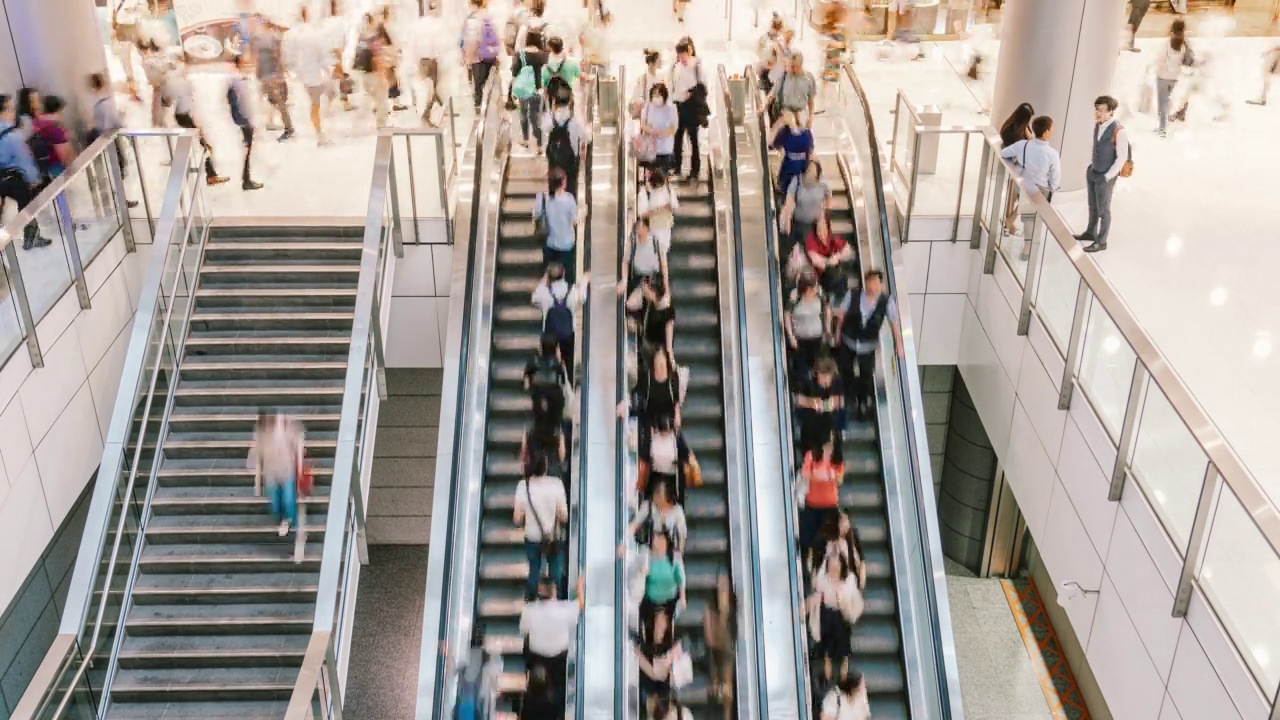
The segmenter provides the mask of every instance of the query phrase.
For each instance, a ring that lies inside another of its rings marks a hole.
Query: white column
[[[12,41],[23,84],[37,88],[45,95],[58,95],[68,103],[63,115],[68,124],[78,130],[83,128],[88,75],[107,70],[104,41],[99,28],[94,2],[87,0],[0,0],[3,4],[11,33],[5,33]],[[2,92],[13,92],[17,86],[4,88]],[[14,77],[10,82],[16,83],[18,79]]]
[[[1099,95],[1114,95],[1113,83],[1119,50],[1125,25],[1125,0],[1013,0],[1004,6],[991,121],[998,126],[1019,103],[1030,102],[1038,115],[1051,115],[1055,125],[1053,145],[1061,151],[1063,165],[1063,190],[1083,189],[1085,171],[1092,153],[1093,101]]]

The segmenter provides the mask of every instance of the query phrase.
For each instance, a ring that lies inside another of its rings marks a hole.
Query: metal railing
[[[1130,480],[1153,510],[1182,560],[1171,613],[1185,616],[1197,587],[1249,668],[1261,694],[1272,699],[1271,719],[1280,720],[1280,705],[1276,701],[1280,670],[1272,660],[1280,650],[1280,631],[1273,621],[1280,599],[1280,514],[1273,498],[1246,465],[1098,266],[1083,250],[1064,217],[1038,190],[1024,183],[1014,166],[1000,157],[1002,142],[996,129],[984,127],[972,245],[984,252],[984,273],[996,273],[998,261],[1021,289],[1017,332],[1023,336],[1044,336],[1062,362],[1058,408],[1066,411],[1079,392],[1099,420],[1115,456],[1110,472],[1109,500],[1119,501]],[[1007,202],[1022,202],[1026,239],[1006,235],[1003,230]],[[1006,194],[1013,191],[1021,196],[1011,201]]]
[[[412,131],[385,129],[379,133],[362,250],[332,479],[329,496],[312,632],[286,713],[286,720],[342,719],[342,680],[338,659],[343,655],[354,563],[367,564],[368,552],[365,537],[365,480],[370,476],[379,405],[387,397],[383,324],[389,310],[389,296],[396,258],[403,257],[401,202],[396,184],[394,145],[398,135],[409,139],[426,134],[442,137],[440,130]],[[408,168],[409,185],[413,186],[414,173],[411,159]]]
[[[100,716],[105,711],[128,598],[147,517],[147,507],[161,460],[160,449],[173,399],[174,378],[183,351],[199,265],[211,222],[203,198],[199,170],[203,156],[193,131],[140,133],[136,135],[173,141],[173,168],[165,185],[159,219],[153,221],[154,240],[124,363],[113,412],[58,633],[12,716],[26,720]],[[104,155],[116,200],[114,221],[123,225],[126,238],[131,237],[115,145],[115,134],[96,141],[64,177],[54,183],[13,223],[18,229],[47,209],[54,208],[69,257],[76,242],[76,223],[70,222],[68,189],[89,176]],[[21,282],[16,284],[18,302],[24,302]],[[29,342],[34,363],[39,349]],[[82,271],[74,282],[84,284]]]
[[[428,238],[442,220],[447,244],[454,244],[456,209],[459,189],[457,179],[461,169],[454,103],[454,98],[446,99],[444,110],[448,122],[438,127],[413,129],[401,128],[380,130],[380,137],[392,137],[391,145],[385,147],[380,144],[377,151],[376,162],[390,162],[389,186],[395,208],[394,223],[405,244],[432,244],[436,242]],[[464,148],[474,141],[476,128],[474,123],[467,138],[463,139]],[[407,223],[409,232],[402,230]]]
[[[430,720],[452,715],[454,679],[450,675],[450,654],[469,646],[474,592],[488,386],[488,345],[475,341],[488,337],[492,319],[493,259],[486,253],[496,241],[502,177],[505,170],[508,128],[499,91],[499,73],[492,73],[483,95],[481,108],[459,172],[458,237],[465,245],[462,253],[455,253],[452,280],[451,310],[445,346],[459,351],[445,356],[445,379],[440,431],[433,507],[439,521],[432,524],[417,692],[416,718]]]
[[[915,353],[912,337],[904,337],[904,356],[895,354],[888,327],[882,330],[877,372],[884,384],[877,384],[877,414],[891,528],[896,526],[892,550],[900,626],[903,632],[903,654],[913,717],[963,720],[963,708],[938,525],[936,502],[933,492]],[[883,271],[888,292],[905,308],[906,292],[899,284],[893,251],[894,229],[888,213],[879,147],[867,97],[851,65],[845,65],[839,79],[841,97],[850,100],[841,105],[841,120],[844,125],[843,150],[855,159],[860,170],[871,176],[860,181],[865,197],[867,227],[860,234],[859,248],[865,268]],[[840,170],[849,182],[856,176],[845,155],[840,157]],[[902,325],[909,329],[909,314],[903,311]]]
[[[890,168],[893,179],[901,183],[907,197],[903,219],[902,241],[909,242],[912,220],[916,213],[916,205],[922,165],[932,166],[934,162],[922,163],[920,159],[926,142],[934,146],[927,153],[932,157],[938,153],[944,140],[957,138],[961,141],[958,181],[954,210],[951,214],[953,222],[950,238],[958,235],[965,204],[967,170],[970,156],[971,140],[982,135],[983,127],[974,125],[945,126],[925,124],[916,108],[903,91],[899,90],[895,99],[894,123],[890,143]],[[927,174],[934,174],[931,166]]]
[[[779,257],[774,180],[769,158],[770,142],[766,94],[759,88],[756,74],[748,67],[744,72],[746,83],[744,123],[749,137],[754,136],[759,155],[761,190],[765,212],[766,253],[772,321],[770,325],[774,338],[775,400],[780,430],[780,470],[789,490],[796,476],[792,402],[790,392],[791,386],[785,352],[781,351],[786,342],[782,327],[785,303],[782,284],[784,258]],[[783,494],[788,533],[788,561],[793,569],[790,592],[793,606],[799,616],[794,628],[798,687],[802,690],[802,703],[798,716],[802,720],[810,716],[814,703],[808,647],[807,619],[803,609],[805,601],[803,569],[795,539],[799,537],[794,494],[788,491]]]
[[[80,153],[67,168],[0,229],[0,252],[3,256],[0,279],[0,358],[6,363],[21,344],[26,344],[33,368],[43,367],[43,352],[34,329],[69,288],[75,290],[81,309],[90,308],[91,296],[84,270],[118,232],[128,252],[134,252],[137,242],[148,243],[155,230],[156,218],[150,213],[153,206],[159,210],[165,185],[158,187],[143,181],[143,168],[138,165],[136,173],[127,173],[129,150],[136,159],[139,145],[161,144],[172,162],[179,131],[116,131],[98,139]],[[48,245],[22,248],[28,227],[52,242]],[[142,214],[149,229],[146,237],[136,238],[131,216]],[[142,199],[141,207],[131,211],[137,197]]]

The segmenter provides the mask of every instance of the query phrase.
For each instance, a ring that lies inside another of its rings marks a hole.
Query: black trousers
[[[242,172],[242,184],[246,185],[252,182],[250,166],[254,135],[252,126],[240,126],[245,150]]]
[[[527,636],[524,645],[524,656],[527,669],[532,670],[536,665],[545,668],[547,677],[555,691],[555,701],[554,706],[560,707],[564,706],[567,677],[567,652],[554,656],[549,657],[536,654],[529,649]]]
[[[689,141],[691,154],[689,175],[694,178],[700,175],[701,160],[699,142],[699,136],[700,124],[687,103],[676,102],[678,123],[674,141],[675,147],[672,162],[672,171],[677,174],[681,171],[683,164],[684,141],[687,134]]]
[[[6,197],[14,201],[20,211],[33,200],[38,193],[38,188],[34,188],[22,178],[21,173],[4,170],[0,170],[0,212],[3,208],[3,201]],[[34,219],[24,227],[24,249],[26,249],[26,244],[36,239],[39,235],[38,221]]]
[[[860,414],[863,406],[874,406],[874,374],[876,357],[876,353],[856,353],[843,345],[839,354],[839,367],[849,392],[846,406],[852,405]]]
[[[1131,5],[1128,23],[1132,28],[1135,35],[1149,9],[1150,5],[1150,0],[1132,0]]]
[[[483,97],[484,90],[488,80],[489,75],[494,65],[494,61],[478,61],[470,66],[470,73],[473,86],[473,97],[476,110],[480,108]]]
[[[188,129],[194,129],[198,131],[198,137],[201,145],[206,152],[204,167],[206,178],[211,178],[217,175],[212,158],[212,149],[206,140],[204,134],[195,123],[193,118],[190,114],[184,113],[175,113],[175,121],[180,127]]]

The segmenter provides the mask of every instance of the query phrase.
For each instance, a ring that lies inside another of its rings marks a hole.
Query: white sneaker
[[[285,520],[280,523],[278,530],[278,536],[283,537],[287,536],[290,528],[289,522]]]

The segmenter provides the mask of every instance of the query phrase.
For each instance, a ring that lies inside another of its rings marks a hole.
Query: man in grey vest
[[[1086,173],[1089,219],[1086,230],[1075,238],[1079,241],[1092,243],[1084,248],[1085,253],[1106,250],[1106,242],[1111,223],[1111,201],[1116,181],[1129,157],[1129,143],[1126,130],[1116,122],[1114,115],[1119,103],[1114,97],[1104,95],[1097,98],[1094,103],[1095,127],[1093,135],[1092,159]]]

